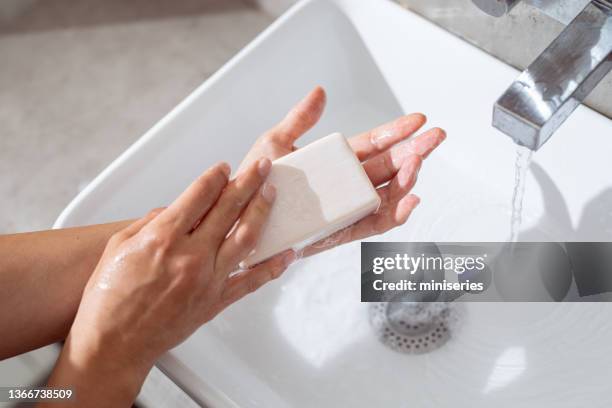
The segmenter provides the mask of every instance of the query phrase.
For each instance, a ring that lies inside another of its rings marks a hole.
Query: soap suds
[[[390,138],[393,137],[396,133],[396,129],[394,128],[387,128],[382,131],[383,132],[373,134],[370,140],[371,143],[378,148],[383,148],[385,140]]]

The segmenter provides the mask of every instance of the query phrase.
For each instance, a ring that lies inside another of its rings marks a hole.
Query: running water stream
[[[522,221],[523,203],[527,171],[531,162],[533,151],[527,148],[518,145],[515,163],[515,182],[512,200],[512,209],[510,223],[510,242],[517,242]]]

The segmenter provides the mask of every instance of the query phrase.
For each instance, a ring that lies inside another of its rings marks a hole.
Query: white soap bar
[[[288,155],[274,161],[267,181],[276,187],[277,195],[258,245],[242,264],[243,267],[251,266],[283,251],[292,248],[298,250],[354,223],[377,209],[381,200],[361,164],[344,137],[339,133],[334,133],[316,141]]]

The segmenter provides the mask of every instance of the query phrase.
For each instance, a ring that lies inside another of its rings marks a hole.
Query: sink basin
[[[508,239],[517,147],[490,126],[493,103],[518,72],[390,1],[312,0],[297,4],[150,130],[94,180],[60,215],[56,228],[140,216],[150,208],[169,204],[201,171],[222,158],[236,167],[256,137],[283,117],[285,111],[318,83],[327,89],[330,103],[322,121],[304,138],[303,144],[338,130],[348,135],[374,126],[406,112],[424,111],[432,126],[443,126],[449,139],[425,162],[416,191],[423,201],[406,225],[375,239],[385,241],[502,241]],[[605,303],[463,303],[461,317],[450,340],[441,348],[422,355],[401,354],[380,344],[368,322],[368,305],[360,302],[359,244],[351,244],[299,262],[282,277],[224,312],[159,361],[158,367],[197,402],[214,407],[375,407],[432,406],[509,407],[607,407],[612,405],[612,305]],[[526,183],[521,240],[612,241],[612,123],[606,118],[581,106],[535,156]]]

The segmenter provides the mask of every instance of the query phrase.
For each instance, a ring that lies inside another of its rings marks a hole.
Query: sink
[[[235,168],[257,136],[278,121],[291,106],[317,84],[325,86],[329,96],[328,108],[321,122],[304,138],[303,144],[335,131],[352,134],[389,120],[405,112],[424,111],[431,125],[445,127],[449,139],[425,162],[416,191],[423,201],[406,225],[373,240],[390,241],[507,241],[517,150],[511,141],[490,126],[493,102],[515,78],[518,72],[390,1],[306,0],[293,7],[129,148],[76,197],[56,221],[56,228],[141,216],[150,208],[169,204],[203,169],[224,158]],[[283,277],[228,309],[159,361],[158,367],[197,402],[213,407],[403,407],[466,406],[609,407],[612,403],[612,306],[607,303],[464,303],[458,324],[447,344],[425,355],[400,354],[380,344],[368,321],[368,305],[360,302],[359,244],[355,243],[296,263]],[[612,122],[587,108],[580,106],[544,147],[535,154],[527,179],[520,241],[612,241]]]

